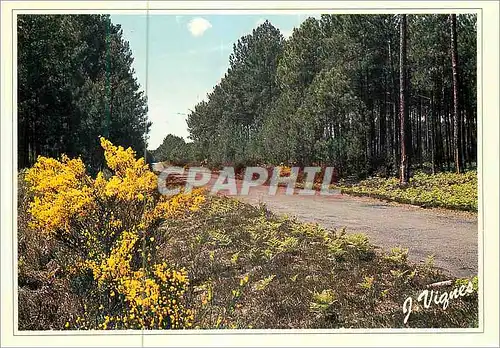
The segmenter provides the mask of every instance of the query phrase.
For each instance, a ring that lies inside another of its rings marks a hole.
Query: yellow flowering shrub
[[[183,296],[189,284],[186,270],[174,270],[164,263],[152,264],[157,247],[154,236],[158,226],[167,218],[197,210],[205,202],[204,189],[196,189],[189,193],[182,193],[172,196],[162,196],[157,189],[157,176],[150,170],[143,158],[136,159],[134,150],[115,145],[101,137],[101,145],[104,150],[106,162],[111,174],[100,171],[94,179],[87,174],[85,166],[81,159],[69,159],[66,155],[59,159],[40,157],[26,175],[26,180],[34,197],[30,205],[31,226],[47,237],[61,241],[72,255],[72,262],[64,267],[75,289],[86,295],[85,313],[75,318],[69,318],[65,328],[92,329],[160,329],[189,327],[193,319],[191,311],[184,304]]]
[[[32,226],[39,229],[44,232],[51,233],[57,230],[67,230],[68,224],[71,219],[79,215],[84,215],[87,210],[93,204],[91,188],[88,184],[91,180],[86,174],[84,163],[79,159],[70,159],[63,154],[61,162],[51,158],[39,157],[34,167],[29,170],[26,175],[26,179],[31,186],[31,190],[39,194],[34,197],[34,201],[30,204],[30,211],[34,218]]]

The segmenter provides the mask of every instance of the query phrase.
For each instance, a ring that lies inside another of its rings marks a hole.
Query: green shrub
[[[359,184],[349,187],[342,187],[342,192],[348,194],[370,196],[375,198],[428,207],[441,207],[451,209],[471,211],[477,211],[478,204],[477,183],[477,174],[474,170],[462,174],[450,173],[427,174],[419,172],[414,175],[406,186],[400,186],[398,178],[392,178],[387,179],[376,177],[361,181]]]
[[[353,234],[346,234],[334,239],[329,242],[328,247],[333,257],[338,261],[342,261],[351,256],[351,257],[362,260],[370,260],[374,255],[374,251],[373,247],[369,242],[368,238],[365,234],[359,233]]]

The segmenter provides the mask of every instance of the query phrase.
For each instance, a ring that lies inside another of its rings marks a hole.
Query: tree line
[[[168,134],[164,139],[157,149],[153,150],[151,153],[155,160],[156,161],[167,161],[173,164],[180,165],[184,165],[190,162],[194,161],[193,144],[192,142],[186,142],[182,137],[171,134]]]
[[[128,42],[124,40],[120,26],[111,23],[109,15],[20,15],[17,22],[18,36],[18,168],[30,167],[39,155],[57,157],[64,153],[71,157],[81,156],[93,171],[103,164],[103,154],[99,144],[99,136],[105,136],[113,142],[126,147],[130,146],[140,153],[144,150],[145,136],[151,124],[147,120],[147,101],[134,75],[132,54]]]
[[[335,166],[342,176],[357,175],[361,177],[374,174],[399,175],[406,181],[412,168],[425,168],[433,172],[443,170],[461,170],[475,167],[477,154],[476,59],[476,16],[471,14],[378,15],[322,15],[320,19],[307,18],[287,40],[268,20],[236,42],[229,58],[229,69],[205,100],[199,103],[188,116],[187,123],[192,143],[183,155],[197,161],[206,160],[214,164],[284,164],[305,166],[314,164]]]

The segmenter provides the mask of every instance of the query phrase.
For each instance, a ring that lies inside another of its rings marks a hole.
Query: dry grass
[[[61,260],[65,257],[64,247],[53,240],[49,240],[40,233],[28,226],[29,218],[27,211],[30,198],[23,177],[24,173],[20,173],[18,182],[18,314],[19,330],[57,330],[62,329],[68,317],[76,312],[83,306],[82,299],[71,287],[70,282],[62,276],[60,266],[65,261]]]
[[[450,307],[444,310],[437,306],[413,312],[407,325],[403,324],[402,304],[409,295],[414,298],[431,283],[444,280],[443,276],[428,263],[417,266],[409,264],[404,250],[395,248],[392,255],[384,255],[374,249],[363,235],[344,235],[342,231],[327,231],[316,225],[300,223],[286,217],[275,216],[263,207],[258,208],[224,197],[212,197],[207,206],[195,215],[166,224],[161,231],[163,238],[158,257],[178,266],[187,268],[193,287],[191,293],[196,312],[195,325],[200,328],[303,328],[446,327],[477,327],[477,294],[450,302]],[[453,288],[440,288],[440,292]]]
[[[201,210],[182,218],[170,219],[154,235],[159,248],[152,262],[167,262],[173,267],[183,267],[187,269],[191,284],[187,300],[194,313],[196,328],[273,328],[288,329],[292,328],[459,327],[477,327],[477,293],[450,302],[450,306],[445,311],[436,305],[413,312],[407,325],[403,324],[402,304],[408,295],[415,298],[428,284],[445,279],[430,264],[417,266],[408,264],[404,250],[394,250],[392,255],[384,255],[370,245],[364,236],[345,234],[341,231],[329,231],[312,224],[303,224],[286,217],[274,215],[263,206],[257,208],[229,198],[211,196]],[[78,291],[79,285],[57,270],[71,254],[55,241],[46,239],[28,226],[27,206],[29,198],[20,180],[19,191],[18,272],[19,310],[19,330],[61,330],[68,319],[81,313],[89,297]]]

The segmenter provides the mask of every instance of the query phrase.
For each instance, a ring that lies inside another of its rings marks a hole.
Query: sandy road
[[[301,221],[318,223],[326,228],[337,228],[346,227],[346,232],[364,232],[369,236],[372,243],[381,248],[387,250],[395,246],[401,246],[409,248],[409,259],[415,262],[423,261],[428,255],[434,255],[435,265],[451,275],[465,277],[478,274],[478,228],[477,215],[463,212],[456,212],[438,209],[424,209],[416,206],[388,203],[369,198],[354,197],[340,194],[329,196],[320,195],[306,196],[296,194],[292,195],[285,195],[285,188],[279,188],[278,193],[274,195],[268,195],[269,188],[265,186],[251,188],[249,194],[245,196],[238,195],[234,198],[253,204],[265,203],[270,210],[276,213],[294,216]],[[243,182],[238,181],[238,193]]]
[[[367,234],[373,244],[385,250],[395,246],[409,247],[409,259],[414,262],[421,262],[429,255],[434,255],[435,265],[453,276],[465,277],[476,275],[478,271],[478,223],[476,214],[438,209],[425,209],[414,206],[384,202],[375,199],[337,194],[329,196],[321,195],[299,195],[297,189],[293,195],[285,195],[285,187],[280,187],[276,195],[270,195],[268,186],[251,187],[248,195],[237,195],[233,197],[251,204],[265,203],[270,210],[276,213],[295,217],[300,221],[317,223],[326,228],[336,229],[345,227],[347,233],[362,232]],[[218,176],[213,175],[206,188],[211,189]],[[241,192],[243,181],[237,180],[237,193]],[[228,191],[220,191],[219,194],[228,194]]]

